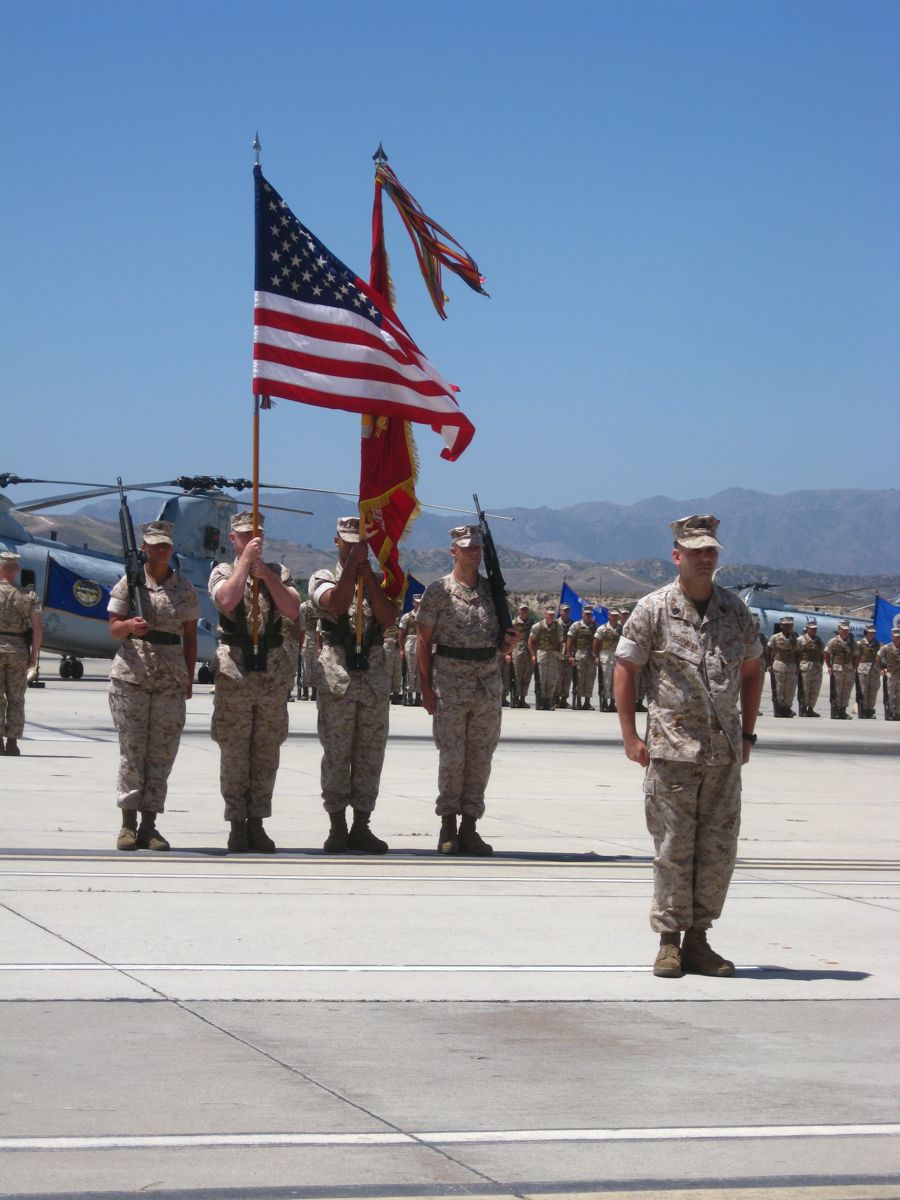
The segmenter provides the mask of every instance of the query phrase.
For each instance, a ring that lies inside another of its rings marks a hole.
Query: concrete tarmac
[[[565,1197],[871,1200],[900,1196],[900,1108],[898,1104],[900,723],[773,719],[767,697],[752,762],[744,772],[744,815],[738,869],[711,943],[739,965],[733,979],[655,979],[650,969],[657,942],[648,925],[652,847],[642,818],[641,771],[622,754],[614,714],[507,710],[481,829],[496,851],[491,859],[437,858],[434,806],[437,760],[424,710],[395,707],[374,830],[391,844],[387,857],[325,856],[315,705],[296,701],[269,823],[279,854],[227,856],[216,747],[208,738],[212,689],[197,686],[160,827],[174,846],[170,853],[118,853],[114,790],[118,749],[106,702],[106,664],[96,662],[82,680],[29,691],[22,758],[0,758],[0,1194],[4,1197],[356,1197]]]

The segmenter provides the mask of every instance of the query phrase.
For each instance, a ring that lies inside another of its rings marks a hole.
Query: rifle
[[[516,673],[516,663],[511,654],[509,668],[509,697],[510,707],[517,708],[519,699],[518,696],[518,689]]]
[[[536,710],[545,708],[542,697],[541,681],[539,665],[535,660],[534,667],[535,705]]]
[[[597,663],[597,675],[598,697],[598,711],[604,712],[604,688],[603,667],[598,654]]]
[[[864,705],[864,701],[863,692],[858,672],[858,670],[854,672],[856,703],[857,701],[858,717],[861,719],[868,716],[868,710]]]
[[[501,571],[499,561],[493,539],[483,510],[480,505],[477,494],[472,494],[482,535],[484,565],[500,630],[499,645],[504,641],[508,630],[512,629],[512,622],[507,602],[506,586]]]
[[[837,709],[836,700],[836,685],[833,670],[829,672],[830,713],[832,719],[836,719],[836,713]]]
[[[776,680],[774,670],[770,665],[769,672],[772,698],[774,715],[779,716],[781,707],[778,702]]]
[[[573,709],[577,708],[578,692],[578,672],[577,663],[572,669],[572,688],[571,692]]]
[[[144,580],[145,557],[137,546],[132,519],[123,486],[121,477],[117,477],[120,501],[119,519],[125,569],[129,596],[137,617],[144,619],[143,606],[140,591],[140,586]]]
[[[806,715],[805,693],[802,674],[798,661],[797,670],[797,694],[799,714],[801,717]]]
[[[893,715],[891,711],[889,695],[889,682],[887,672],[882,677],[882,696],[885,722],[893,720]]]

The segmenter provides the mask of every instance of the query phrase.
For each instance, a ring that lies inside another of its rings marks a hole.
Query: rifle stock
[[[507,632],[513,626],[507,600],[506,586],[500,567],[499,560],[491,533],[487,523],[486,516],[480,505],[477,494],[472,494],[478,518],[483,544],[483,561],[500,630],[498,645],[502,644]]]

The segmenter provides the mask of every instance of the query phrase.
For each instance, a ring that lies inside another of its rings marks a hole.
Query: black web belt
[[[153,630],[150,630],[144,636],[136,635],[134,640],[139,640],[158,645],[181,645],[182,639],[180,635]]]
[[[0,630],[0,637],[8,637],[17,638],[27,642],[28,636],[27,632],[19,630],[15,631]]]
[[[283,636],[279,633],[267,633],[258,640],[268,648],[277,647],[283,645]],[[230,647],[244,645],[244,640],[239,634],[227,634],[223,633],[220,638],[221,643]]]
[[[498,647],[487,647],[467,648],[438,645],[435,651],[437,655],[458,660],[471,661],[488,661],[496,657],[498,651]]]

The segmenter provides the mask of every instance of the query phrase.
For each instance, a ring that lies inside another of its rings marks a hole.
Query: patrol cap
[[[841,629],[845,629],[850,630],[850,622],[847,620],[840,620],[838,628]]]
[[[0,551],[0,565],[7,565],[19,564],[21,555],[8,550]]]
[[[793,624],[794,622],[794,617],[785,613],[780,620],[782,624],[788,623]]]
[[[874,624],[867,624],[864,631],[866,633],[872,632],[870,633],[875,633],[876,631]]]
[[[817,620],[813,617],[811,617],[806,619],[806,627],[808,628],[812,627],[817,629]]]
[[[244,511],[234,514],[231,519],[230,525],[232,532],[253,532],[253,515],[252,511]],[[260,531],[262,531],[264,524],[264,515],[260,512],[257,517],[257,524]]]
[[[526,602],[522,602],[518,607],[518,611],[526,610],[526,612],[529,608],[529,606]]]
[[[144,544],[151,545],[165,544],[174,545],[172,534],[173,530],[173,523],[166,521],[160,520],[147,523],[141,527],[142,539]]]
[[[569,603],[563,603],[559,605],[560,611],[570,611],[571,607]]]
[[[336,527],[336,535],[343,541],[350,543],[357,543],[360,541],[359,528],[359,517],[345,516],[338,519]]]
[[[697,549],[707,547],[722,548],[720,543],[715,536],[720,523],[719,519],[711,515],[692,515],[670,523],[677,544],[688,549]]]
[[[483,546],[483,541],[480,526],[476,525],[461,525],[450,530],[451,545],[457,547],[465,548],[473,546]]]

